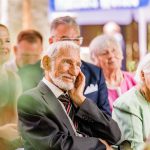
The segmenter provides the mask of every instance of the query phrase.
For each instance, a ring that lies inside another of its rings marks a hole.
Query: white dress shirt
[[[50,82],[44,77],[42,80],[50,89],[56,97],[57,99],[61,94],[65,93],[64,92],[52,83]],[[74,131],[76,136],[78,136],[82,137],[82,135],[76,132],[75,126],[74,125],[71,119],[67,113],[65,108],[62,102],[60,101],[59,101],[63,109],[67,116],[72,127]]]

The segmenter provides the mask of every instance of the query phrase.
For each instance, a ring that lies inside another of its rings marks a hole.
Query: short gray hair
[[[75,28],[73,29],[77,29],[77,30],[80,34],[80,31],[79,26],[74,18],[70,16],[62,16],[64,17],[59,17],[54,19],[51,23],[50,28],[50,32],[51,32],[56,29],[59,25],[64,24],[62,25],[67,25],[73,27]]]
[[[105,34],[101,34],[103,35],[100,35],[94,38],[91,42],[89,46],[90,52],[91,57],[92,55],[96,56],[100,54],[105,51],[105,49],[109,48],[111,45],[115,45],[118,51],[121,53],[121,54],[123,58],[122,49],[121,51],[121,46],[117,40],[112,36]]]
[[[137,68],[135,76],[135,79],[137,83],[141,83],[142,85],[141,75],[141,71],[143,71],[145,73],[150,73],[150,53],[148,53],[148,54],[144,56],[144,57],[140,62]]]
[[[75,43],[72,41],[57,41],[59,42],[55,42],[50,45],[47,50],[43,51],[41,60],[43,60],[44,55],[45,56],[49,56],[51,58],[55,58],[61,49],[72,49],[80,51],[80,46],[79,46]],[[43,68],[42,61],[41,63],[41,67]]]

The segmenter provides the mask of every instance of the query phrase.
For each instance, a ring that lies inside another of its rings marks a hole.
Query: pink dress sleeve
[[[136,85],[136,83],[134,79],[134,74],[124,71],[122,71],[124,78],[124,80],[122,82],[120,87],[109,88],[108,86],[108,97],[111,110],[112,111],[113,106],[113,102],[122,94],[129,90],[131,88]]]

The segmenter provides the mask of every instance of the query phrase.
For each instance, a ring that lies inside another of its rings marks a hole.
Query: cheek
[[[15,53],[17,57],[21,57],[23,55],[24,51],[24,49],[23,49],[19,47],[18,49],[17,47],[16,53]]]
[[[35,52],[33,53],[40,54],[42,50],[42,47],[39,45],[40,46],[36,45],[32,47],[31,46],[30,50],[32,53]]]
[[[7,43],[5,45],[8,50],[10,51],[11,47],[11,45]]]
[[[145,78],[145,82],[146,86],[150,89],[150,77],[146,77],[148,78]]]
[[[56,68],[54,72],[55,77],[58,77],[63,74],[68,72],[69,66],[67,65],[62,65],[61,63],[61,65],[54,67]]]
[[[104,67],[107,65],[107,59],[99,59],[99,66],[103,68]]]
[[[0,55],[0,65],[1,65],[6,62],[9,58],[9,53],[8,53],[4,55]]]

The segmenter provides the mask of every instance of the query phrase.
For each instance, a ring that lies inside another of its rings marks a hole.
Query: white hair
[[[144,56],[144,57],[140,62],[138,66],[136,71],[135,78],[136,82],[142,84],[143,83],[141,79],[141,71],[143,71],[145,73],[150,73],[150,53],[148,53],[148,54]]]
[[[123,58],[122,49],[121,51],[121,46],[116,39],[112,36],[105,34],[101,34],[103,35],[100,35],[94,38],[91,42],[89,46],[91,58],[92,58],[93,55],[95,57],[102,53],[108,48],[111,46],[115,46],[119,53],[120,53],[122,58]]]
[[[57,41],[59,42],[55,42],[50,45],[47,50],[43,51],[41,61],[41,66],[43,69],[42,61],[44,56],[49,56],[51,58],[55,58],[56,55],[57,57],[57,55],[61,49],[71,49],[78,50],[79,52],[80,48],[77,44],[72,41]]]

